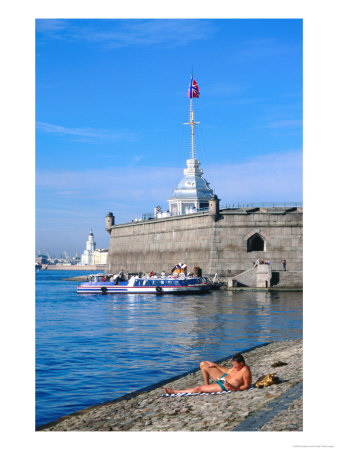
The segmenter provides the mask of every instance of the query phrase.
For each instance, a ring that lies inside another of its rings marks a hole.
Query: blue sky
[[[71,254],[83,252],[90,227],[94,231],[97,247],[108,247],[109,237],[104,228],[106,212],[113,211],[117,223],[124,223],[152,211],[157,204],[167,209],[167,200],[183,175],[186,160],[190,155],[190,129],[182,124],[189,119],[189,102],[187,91],[192,69],[201,91],[200,98],[194,102],[195,118],[202,123],[196,129],[196,154],[206,177],[222,202],[302,201],[302,93],[303,87],[302,44],[302,20],[290,19],[132,19],[128,20],[108,19],[41,19],[36,22],[36,249],[46,249],[57,256],[64,250]]]

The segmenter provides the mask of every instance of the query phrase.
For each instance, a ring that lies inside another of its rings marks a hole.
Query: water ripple
[[[41,271],[36,274],[36,424],[40,425],[88,406],[111,400],[127,393],[181,373],[198,366],[200,359],[215,360],[261,343],[277,340],[298,338],[302,336],[302,293],[233,292],[217,291],[203,296],[105,295],[76,295],[76,283],[63,281],[62,278],[79,275],[79,272]]]

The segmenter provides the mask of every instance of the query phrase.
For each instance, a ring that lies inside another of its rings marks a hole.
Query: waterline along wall
[[[113,213],[108,213],[106,220],[106,229],[110,236],[109,248],[106,269],[106,273],[116,273],[122,269],[126,272],[132,273],[153,271],[159,273],[163,270],[167,273],[173,265],[179,262],[187,263],[189,272],[195,266],[201,267],[204,275],[232,276],[253,267],[253,262],[259,258],[269,259],[273,270],[281,270],[281,261],[284,257],[287,262],[287,270],[301,272],[303,268],[303,209],[298,207],[244,208],[219,210],[219,201],[215,195],[209,202],[209,211],[192,214],[115,225]]]

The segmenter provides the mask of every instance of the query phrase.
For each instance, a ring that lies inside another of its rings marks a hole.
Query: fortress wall
[[[188,271],[192,270],[195,265],[200,266],[205,274],[234,275],[252,267],[254,261],[258,258],[268,258],[272,265],[272,270],[281,270],[281,258],[287,258],[287,269],[291,271],[302,271],[302,211],[285,212],[271,209],[267,212],[257,212],[229,210],[221,211],[216,222],[209,213],[202,213],[112,226],[106,271],[113,274],[123,269],[127,272],[148,272],[153,271],[159,273],[164,270],[168,273],[171,266],[179,262],[185,262],[188,266]],[[254,233],[259,233],[265,241],[265,251],[247,252],[247,241]]]

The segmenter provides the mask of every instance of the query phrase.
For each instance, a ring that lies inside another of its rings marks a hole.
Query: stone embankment
[[[43,264],[41,268],[41,270],[45,270],[64,271],[96,271],[100,270],[104,273],[106,267],[104,264],[88,265],[53,265]]]
[[[202,377],[199,369],[184,375],[128,395],[111,402],[87,408],[76,413],[62,418],[57,421],[38,428],[42,431],[245,431],[303,431],[302,404],[302,339],[276,342],[253,349],[243,354],[253,373],[253,382],[263,375],[274,373],[282,379],[282,383],[259,389],[255,389],[221,395],[206,395],[179,397],[162,397],[164,385],[179,390],[202,383]],[[231,359],[217,361],[226,367],[231,367]],[[272,364],[283,361],[288,364],[273,369]]]

